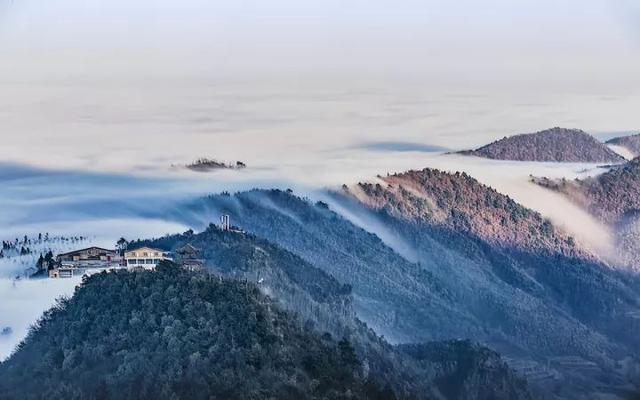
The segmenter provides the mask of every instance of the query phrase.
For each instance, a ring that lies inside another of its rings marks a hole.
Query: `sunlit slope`
[[[508,355],[545,364],[554,356],[576,356],[596,362],[602,368],[633,353],[636,339],[624,328],[636,322],[629,313],[637,309],[638,299],[634,288],[542,217],[466,176],[426,170],[392,176],[378,188],[364,184],[341,193],[327,193],[327,203],[312,203],[284,191],[254,191],[208,197],[178,211],[173,216],[193,225],[216,219],[223,213],[230,214],[235,222],[244,229],[267,237],[352,286],[356,314],[385,337],[401,342],[460,337],[485,341]],[[463,197],[456,199],[455,190],[476,192],[466,204]],[[434,215],[415,213],[419,204]],[[336,213],[332,209],[338,209],[360,226]],[[440,192],[430,192],[430,181]],[[438,184],[439,180],[450,181],[450,186]],[[359,225],[374,231],[375,236]],[[409,189],[407,180],[414,181]]]

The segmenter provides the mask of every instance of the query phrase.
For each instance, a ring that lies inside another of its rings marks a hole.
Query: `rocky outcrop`
[[[552,162],[616,163],[624,161],[624,158],[590,135],[581,130],[560,128],[556,127],[551,129],[529,134],[521,134],[504,138],[474,150],[470,150],[459,152],[462,154],[501,160]]]

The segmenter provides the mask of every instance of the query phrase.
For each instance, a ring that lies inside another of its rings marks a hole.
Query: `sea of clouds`
[[[375,179],[376,175],[426,167],[465,172],[547,216],[592,249],[607,255],[611,246],[610,231],[567,200],[528,182],[529,175],[573,178],[601,172],[595,165],[500,162],[443,154],[447,151],[475,147],[506,136],[558,126],[584,128],[606,136],[609,128],[626,131],[639,128],[637,106],[639,102],[637,8],[628,1],[525,1],[517,4],[503,1],[451,3],[438,1],[373,2],[316,1],[182,1],[0,1],[0,240],[8,240],[48,232],[53,236],[85,236],[84,244],[112,247],[118,238],[136,239],[179,232],[190,228],[170,217],[183,202],[209,193],[263,187],[293,188],[298,194],[313,198],[325,188]],[[0,330],[10,326],[11,332],[0,337],[0,359],[8,354],[38,317],[58,296],[72,294],[75,280],[16,280],[34,261],[36,255],[0,260]],[[247,163],[247,170],[198,174],[179,167],[203,156]],[[347,209],[337,210],[391,242],[383,227]],[[410,258],[412,254],[399,243],[390,243]],[[518,29],[513,26],[535,26],[541,29]],[[68,243],[51,250],[68,250]]]
[[[570,179],[598,174],[604,170],[593,164],[566,164],[496,161],[444,153],[441,148],[418,142],[391,141],[367,142],[334,149],[323,158],[309,157],[297,163],[275,163],[255,166],[250,164],[245,170],[220,170],[207,173],[192,172],[178,166],[156,165],[155,170],[130,173],[112,173],[90,172],[72,169],[54,170],[7,163],[0,165],[0,223],[2,240],[13,240],[27,235],[33,237],[46,232],[51,236],[86,237],[80,247],[95,245],[113,248],[118,238],[133,239],[155,237],[184,231],[190,228],[179,217],[180,207],[188,201],[211,193],[240,191],[255,188],[291,188],[299,195],[314,199],[324,199],[323,190],[361,181],[375,181],[377,175],[431,167],[453,172],[464,171],[528,207],[535,209],[571,233],[583,244],[602,254],[607,254],[611,249],[610,231],[563,197],[528,182],[530,175]],[[47,248],[33,247],[34,255],[0,259],[0,330],[8,326],[12,331],[0,337],[0,358],[6,357],[44,310],[50,306],[56,297],[72,293],[78,280],[16,280],[28,267],[32,267],[39,253],[51,249],[54,253],[71,250],[73,243],[49,244]],[[359,225],[377,234],[409,259],[413,257],[410,250],[387,234],[384,228],[350,210],[338,206],[336,210]]]

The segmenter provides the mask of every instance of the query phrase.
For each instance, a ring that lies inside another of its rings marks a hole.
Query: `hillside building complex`
[[[115,250],[111,250],[98,247],[91,247],[61,254],[56,257],[57,262],[62,265],[79,268],[100,267],[105,267],[119,264],[121,257]]]
[[[42,266],[48,274],[49,278],[70,278],[76,275],[90,274],[96,272],[118,268],[121,266],[122,258],[117,251],[94,246],[57,255],[55,262],[50,264],[46,263]]]

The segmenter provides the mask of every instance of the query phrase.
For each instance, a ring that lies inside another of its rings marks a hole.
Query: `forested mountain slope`
[[[534,178],[534,182],[540,185],[564,194],[606,223],[613,224],[620,222],[623,218],[637,214],[640,209],[640,158],[636,158],[621,166],[613,167],[603,174],[581,180],[552,180],[544,178]]]
[[[328,331],[338,337],[348,337],[370,372],[391,387],[400,398],[495,399],[528,399],[530,395],[525,383],[514,375],[497,353],[465,341],[443,342],[416,345],[442,349],[433,359],[415,358],[413,353],[396,349],[355,317],[351,307],[353,300],[350,286],[339,285],[334,278],[295,255],[265,240],[248,233],[222,230],[211,224],[204,232],[196,234],[188,232],[133,244],[158,246],[168,250],[174,250],[188,244],[202,248],[207,271],[233,278],[255,282],[261,290],[277,300],[278,304],[299,314],[305,322],[305,326]],[[451,383],[465,389],[444,395]]]
[[[209,225],[203,232],[196,234],[188,232],[151,240],[136,242],[129,245],[134,247],[146,245],[171,250],[175,250],[189,243],[201,250],[207,269],[230,278],[245,280],[258,285],[265,293],[269,293],[285,307],[300,313],[317,324],[319,329],[343,336],[352,328],[355,315],[353,308],[352,289],[350,285],[341,283],[331,275],[295,255],[266,240],[249,233],[224,231],[213,225]]]
[[[379,333],[395,342],[406,342],[460,337],[460,330],[472,331],[477,324],[469,313],[454,309],[449,293],[433,275],[418,265],[408,261],[382,242],[377,236],[358,227],[332,211],[323,203],[313,204],[288,192],[279,190],[254,190],[233,195],[225,194],[211,196],[181,210],[175,217],[191,225],[198,225],[205,221],[217,220],[220,213],[230,214],[233,221],[248,231],[267,238],[271,241],[300,256],[308,263],[320,268],[340,281],[351,285],[358,316]]]
[[[597,176],[581,180],[554,180],[546,178],[532,178],[533,182],[544,187],[561,193],[611,227],[615,236],[616,253],[613,258],[619,264],[640,272],[640,158],[636,158],[623,165],[612,167],[609,171]]]
[[[158,271],[101,273],[88,278],[71,299],[62,301],[44,316],[11,358],[0,365],[0,398],[5,399],[261,399],[350,399],[389,398],[394,396],[372,379],[363,378],[362,364],[347,340],[338,341],[306,329],[299,319],[279,309],[252,284],[223,280],[213,275],[193,275],[167,263],[158,267]]]
[[[581,130],[559,128],[554,128],[534,133],[516,135],[504,138],[474,150],[462,151],[461,154],[470,155],[493,159],[521,161],[558,162],[577,162],[606,163],[623,162],[624,158],[590,135]]]
[[[629,355],[637,362],[639,340],[630,333],[629,327],[639,325],[640,298],[637,279],[611,269],[577,247],[573,240],[534,213],[464,174],[452,174],[426,169],[385,177],[380,184],[362,183],[335,196],[343,202],[363,205],[373,212],[382,223],[415,248],[423,265],[442,281],[450,280],[450,289],[458,297],[470,297],[475,300],[467,306],[501,332],[487,339],[488,343],[505,354],[514,355],[512,345],[518,343],[518,352],[529,352],[534,349],[534,358],[545,359],[569,381],[580,382],[580,389],[600,390],[622,378],[609,366],[626,364]],[[601,369],[600,384],[592,386],[594,381],[589,372],[580,377],[580,368],[568,367],[563,357],[574,357],[595,363]],[[447,253],[441,252],[444,245],[449,252],[468,258],[465,262],[452,263],[445,261]]]
[[[259,269],[267,274],[281,268],[269,263],[283,264],[283,271],[297,263],[305,274],[304,261],[253,236],[232,232],[223,232],[213,227],[202,234],[176,235],[162,240],[163,244],[202,243],[221,240],[219,247],[207,249],[209,271],[201,273],[186,272],[173,263],[165,262],[154,271],[104,273],[87,278],[71,299],[63,301],[46,314],[11,358],[0,365],[0,398],[5,399],[221,399],[242,398],[265,399],[478,399],[532,399],[525,382],[516,377],[496,353],[465,341],[430,343],[401,348],[392,347],[351,316],[338,314],[331,326],[342,326],[345,337],[317,331],[318,316],[301,297],[287,297],[291,282],[269,288],[262,280],[259,285],[246,281]],[[300,282],[299,296],[307,295],[321,303],[331,303],[338,298],[349,298],[348,290],[321,272],[306,282]],[[242,244],[262,246],[263,257],[245,253],[225,266],[214,267],[210,260],[226,258],[224,253],[217,258],[211,255],[226,248],[231,251],[242,251]],[[281,311],[281,295],[288,299],[287,307],[297,313]],[[220,270],[241,280],[223,278]],[[270,291],[277,301],[263,294]]]
[[[355,313],[379,333],[398,342],[412,342],[446,338],[469,338],[487,343],[501,352],[526,364],[534,377],[557,373],[559,384],[588,391],[595,385],[615,385],[626,373],[610,369],[627,356],[635,357],[637,340],[628,327],[638,323],[632,313],[639,308],[637,291],[577,246],[571,239],[534,213],[460,174],[449,177],[426,177],[432,172],[425,172],[425,182],[416,181],[399,204],[392,200],[401,192],[392,181],[377,188],[373,185],[367,202],[362,196],[369,184],[332,194],[331,205],[361,216],[363,220],[378,224],[386,241],[413,253],[409,258],[418,262],[410,262],[373,235],[335,213],[324,203],[314,204],[283,191],[254,191],[209,197],[176,213],[175,217],[192,224],[217,219],[221,213],[230,214],[236,223],[246,229],[267,237],[353,287]],[[479,205],[455,204],[455,187],[469,188],[490,201]],[[573,357],[595,365],[600,374],[594,380],[581,369],[569,366],[560,357]],[[452,179],[456,182],[441,189],[442,193],[432,193],[421,188],[432,179]],[[497,224],[496,231],[485,231],[481,222],[471,218],[510,218],[504,226]],[[401,210],[414,210],[421,203],[429,203],[439,208],[431,210],[437,217],[417,216]],[[409,174],[388,179],[415,179]],[[443,198],[447,199],[445,208],[437,205]],[[525,233],[507,230],[525,228]],[[518,219],[513,226],[512,215]]]
[[[606,142],[607,144],[612,145],[619,146],[625,148],[628,152],[636,157],[640,156],[640,134],[633,135],[625,136],[611,139]]]
[[[353,197],[370,209],[383,210],[396,219],[418,222],[448,230],[469,234],[497,247],[531,251],[538,251],[592,259],[593,256],[577,246],[573,238],[558,229],[547,219],[491,188],[481,184],[475,179],[465,173],[452,174],[433,169],[423,169],[379,178],[381,183],[361,183],[345,190],[348,195]]]

